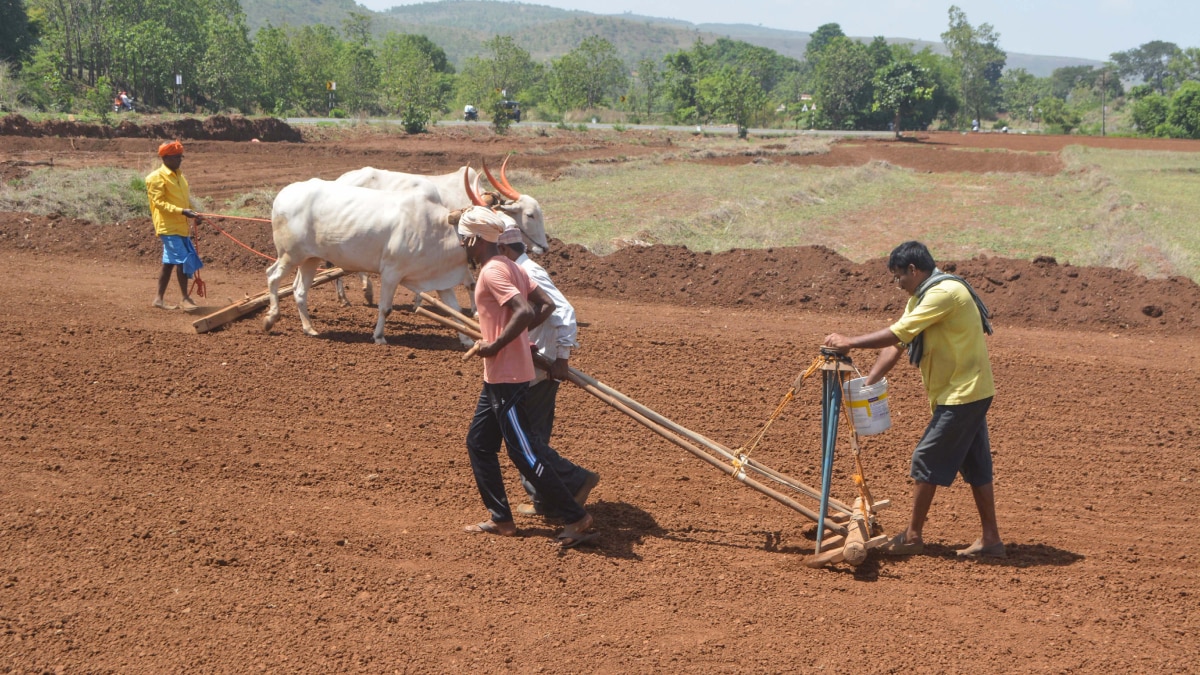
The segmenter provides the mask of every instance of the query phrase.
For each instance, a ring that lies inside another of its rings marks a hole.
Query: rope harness
[[[736,450],[736,456],[731,462],[736,470],[731,476],[735,477],[746,468],[750,468],[750,455],[761,443],[770,427],[781,415],[789,403],[795,399],[798,388],[808,379],[819,371],[824,371],[824,386],[822,397],[822,465],[821,514],[822,518],[828,514],[830,482],[838,422],[838,417],[844,417],[854,461],[853,481],[861,499],[864,513],[873,515],[874,501],[867,485],[857,432],[850,414],[851,408],[865,406],[866,401],[854,401],[849,394],[848,379],[852,372],[836,365],[844,364],[853,368],[853,375],[862,376],[849,358],[823,348],[807,369],[799,376],[761,427],[741,446]],[[824,526],[824,521],[819,519],[817,538],[819,554]],[[845,404],[846,415],[841,414],[843,400]]]

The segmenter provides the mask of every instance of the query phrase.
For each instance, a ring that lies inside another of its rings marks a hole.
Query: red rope
[[[220,233],[239,245],[255,254],[269,260],[274,261],[277,259],[258,251],[240,241],[214,223],[209,224]],[[203,218],[212,218],[241,220],[264,223],[272,223],[270,219],[257,218],[206,213],[197,213]]]
[[[264,223],[272,223],[271,219],[258,218],[241,216],[235,216],[219,214],[205,213],[198,213],[199,216],[209,218],[231,219],[236,220],[241,220]]]

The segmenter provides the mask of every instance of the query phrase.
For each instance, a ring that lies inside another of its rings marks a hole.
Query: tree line
[[[496,35],[456,69],[439,46],[421,34],[375,33],[369,13],[351,13],[343,25],[266,26],[251,34],[238,0],[0,0],[0,106],[63,112],[109,112],[116,91],[128,91],[144,110],[259,113],[277,115],[398,115],[413,132],[469,103],[489,113],[497,127],[507,126],[513,100],[542,120],[558,121],[575,112],[617,111],[629,122],[667,121],[679,124],[735,124],[743,135],[750,126],[861,129],[967,128],[991,121],[995,126],[1042,125],[1049,130],[1095,132],[1095,111],[1125,105],[1137,133],[1200,138],[1200,50],[1157,40],[1113,55],[1105,65],[1058,68],[1050,77],[1037,77],[1021,69],[1007,69],[998,34],[990,24],[972,25],[960,7],[949,7],[943,54],[877,38],[866,43],[848,38],[836,22],[820,26],[812,35],[803,60],[726,37],[630,65],[621,60],[614,45],[600,36],[589,37],[563,56],[539,63],[510,36]],[[1122,82],[1142,82],[1126,91]]]

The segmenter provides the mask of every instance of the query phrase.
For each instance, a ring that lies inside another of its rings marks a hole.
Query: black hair
[[[517,242],[515,243],[509,243],[503,244],[515,252],[518,256],[526,253],[526,245],[522,242]]]
[[[936,266],[933,256],[925,245],[916,241],[907,241],[894,248],[889,257],[888,264],[888,270],[903,270],[912,264],[918,271],[932,273]]]

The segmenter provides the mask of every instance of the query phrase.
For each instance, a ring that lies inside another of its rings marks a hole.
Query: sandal
[[[597,531],[592,530],[593,520],[592,516],[588,514],[581,520],[566,526],[556,537],[560,544],[561,548],[566,549],[573,548],[579,545],[593,540],[600,535]]]
[[[905,555],[913,555],[923,553],[924,549],[924,542],[911,542],[906,539],[906,532],[901,532],[894,537],[878,549],[881,553],[898,556]]]
[[[498,523],[491,520],[479,522],[475,524],[464,526],[464,531],[468,533],[479,534],[491,534],[504,537],[511,537],[517,535],[517,530],[514,523],[510,522],[506,523]]]

